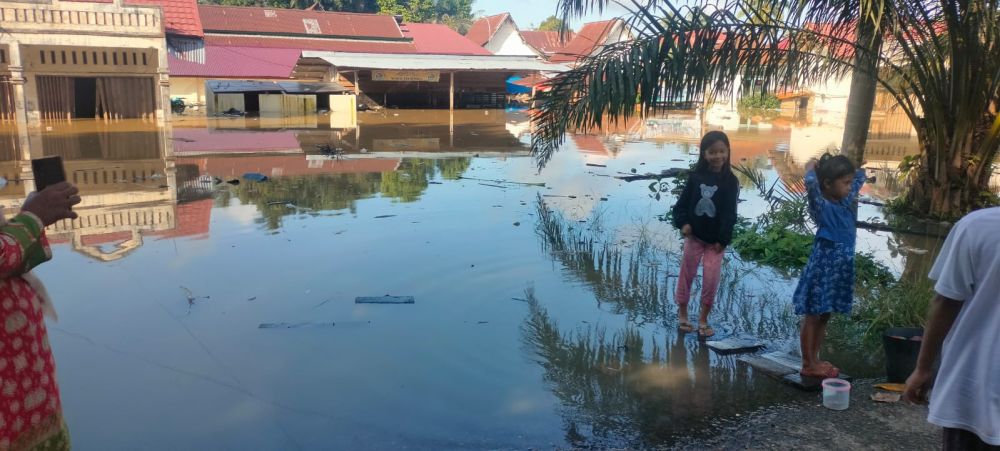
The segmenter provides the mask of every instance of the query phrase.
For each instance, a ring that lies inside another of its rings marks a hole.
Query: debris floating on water
[[[269,180],[268,176],[258,173],[246,173],[241,177],[245,180],[259,182],[265,182]]]
[[[349,322],[309,322],[289,323],[285,322],[271,323],[262,323],[257,327],[260,329],[282,329],[305,328],[331,328],[337,326],[341,327],[350,326],[370,326],[371,321],[353,321]]]
[[[394,217],[397,215],[392,214],[390,215],[381,215],[373,217],[376,219],[380,219]]]
[[[414,304],[415,300],[413,296],[393,296],[385,295],[387,296],[371,297],[356,297],[355,302],[358,304]]]
[[[607,168],[607,165],[601,164],[590,163],[586,163],[586,166],[595,167]]]

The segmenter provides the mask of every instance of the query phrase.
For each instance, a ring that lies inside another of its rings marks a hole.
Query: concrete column
[[[454,77],[455,73],[451,71],[450,75],[449,100],[449,109],[453,111],[454,109],[454,102],[455,84]]]
[[[162,66],[157,72],[157,82],[158,86],[157,95],[157,105],[156,118],[160,126],[164,125],[171,117],[170,90],[169,73],[166,66]]]
[[[455,87],[454,72],[450,72],[449,101],[449,132],[453,137],[454,131],[454,107]]]
[[[360,94],[359,79],[360,74],[360,70],[356,70],[355,72],[354,70],[354,93],[356,97]]]

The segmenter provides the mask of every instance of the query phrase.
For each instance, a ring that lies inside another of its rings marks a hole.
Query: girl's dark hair
[[[697,172],[709,172],[709,164],[706,158],[706,150],[717,142],[722,142],[731,150],[730,142],[728,137],[723,131],[710,131],[704,135],[701,141],[699,158],[695,170]],[[732,174],[729,158],[727,158],[724,164],[721,172],[724,174]]]
[[[826,152],[819,160],[815,167],[815,172],[820,185],[821,189],[825,188],[827,183],[854,174],[856,170],[854,165],[849,158],[843,155],[832,155]]]

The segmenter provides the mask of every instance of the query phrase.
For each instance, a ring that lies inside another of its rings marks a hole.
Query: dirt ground
[[[903,401],[895,403],[878,403],[871,400],[876,381],[857,381],[853,386],[849,410],[835,411],[823,408],[818,392],[815,403],[769,409],[753,413],[746,419],[701,439],[691,441],[676,449],[689,450],[699,449],[753,450],[940,450],[941,429],[926,422],[927,407],[909,405]]]

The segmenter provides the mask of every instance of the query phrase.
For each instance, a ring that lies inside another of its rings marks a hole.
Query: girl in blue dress
[[[819,354],[831,313],[849,314],[852,308],[854,287],[854,262],[856,231],[856,211],[854,205],[860,190],[866,179],[864,168],[856,168],[846,156],[825,154],[818,162],[811,161],[807,164],[805,182],[808,192],[809,213],[818,227],[811,255],[794,294],[793,301],[796,315],[804,315],[800,334],[802,361],[801,375],[807,377],[837,377],[840,370],[828,362],[820,360]]]

